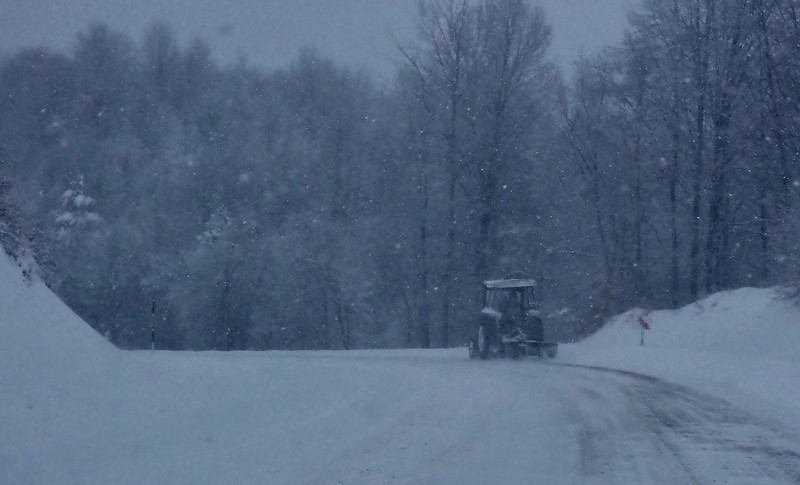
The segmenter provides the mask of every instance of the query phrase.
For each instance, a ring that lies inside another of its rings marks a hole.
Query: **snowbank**
[[[90,447],[81,452],[78,447],[86,443],[80,439],[81,433],[91,433],[92,427],[97,427],[98,395],[111,379],[111,370],[120,364],[123,353],[108,342],[77,316],[34,275],[28,281],[21,270],[0,248],[0,390],[0,483],[69,483],[74,481],[63,475],[61,465],[70,462],[69,454],[91,453]],[[25,470],[39,470],[33,475]]]
[[[715,294],[680,309],[648,312],[640,309],[632,310],[613,318],[596,333],[581,342],[562,346],[560,362],[606,367],[651,375],[712,393],[742,406],[767,412],[775,418],[800,424],[797,406],[800,398],[800,308],[776,289],[744,288]],[[645,345],[640,345],[640,316],[651,328],[645,331]]]
[[[5,385],[9,379],[20,382],[50,374],[67,375],[94,369],[107,362],[116,349],[74,313],[34,275],[29,282],[23,278],[22,271],[0,248],[0,380]]]

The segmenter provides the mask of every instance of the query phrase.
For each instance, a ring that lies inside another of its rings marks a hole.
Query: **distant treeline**
[[[377,86],[368,75],[338,66],[312,50],[305,50],[287,67],[269,72],[241,63],[224,67],[213,61],[209,47],[201,39],[181,46],[167,24],[154,24],[137,43],[100,24],[81,32],[69,56],[37,47],[0,60],[0,242],[10,248],[30,247],[46,265],[49,283],[74,310],[114,343],[129,349],[149,346],[149,304],[156,299],[158,347],[180,349],[308,349],[460,345],[479,310],[480,280],[517,274],[536,279],[545,320],[581,334],[612,313],[631,306],[677,306],[709,292],[735,287],[798,283],[800,270],[800,10],[793,0],[646,0],[632,13],[624,43],[578,63],[571,83],[564,82],[548,52],[552,33],[541,9],[523,0],[426,0],[419,3],[416,40],[398,47],[399,66],[390,86]]]

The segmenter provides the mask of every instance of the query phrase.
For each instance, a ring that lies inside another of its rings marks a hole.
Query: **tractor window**
[[[535,309],[535,290],[532,286],[524,289],[524,296],[525,300],[524,305],[525,309]]]
[[[498,294],[496,291],[486,291],[485,306],[493,309],[497,310],[499,301]]]
[[[519,288],[502,290],[486,291],[485,306],[503,312],[507,311],[511,309],[516,310],[526,310],[535,308],[535,295],[534,288]]]
[[[522,304],[522,292],[518,291],[504,291],[502,292],[498,292],[496,299],[497,306],[494,308],[503,313],[508,313],[520,309]]]

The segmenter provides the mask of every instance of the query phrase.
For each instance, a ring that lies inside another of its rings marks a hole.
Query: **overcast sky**
[[[324,54],[356,68],[364,68],[380,76],[390,76],[395,55],[392,37],[405,41],[413,37],[414,2],[410,0],[0,0],[0,52],[8,53],[27,46],[44,45],[68,53],[74,44],[75,34],[94,21],[103,22],[138,39],[147,25],[159,19],[171,23],[182,40],[197,36],[207,40],[220,61],[235,61],[242,55],[252,64],[267,67],[281,66],[293,58],[299,47],[313,44]],[[541,0],[555,33],[553,52],[566,71],[580,53],[592,53],[603,46],[621,39],[625,15],[623,5],[630,0]]]

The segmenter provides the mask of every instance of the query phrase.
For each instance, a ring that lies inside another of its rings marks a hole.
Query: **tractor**
[[[535,298],[536,281],[529,279],[506,279],[483,281],[483,306],[476,324],[472,330],[468,344],[470,359],[485,359],[493,357],[503,357],[515,359],[524,355],[553,358],[557,355],[558,343],[545,341],[543,321],[540,317]]]

